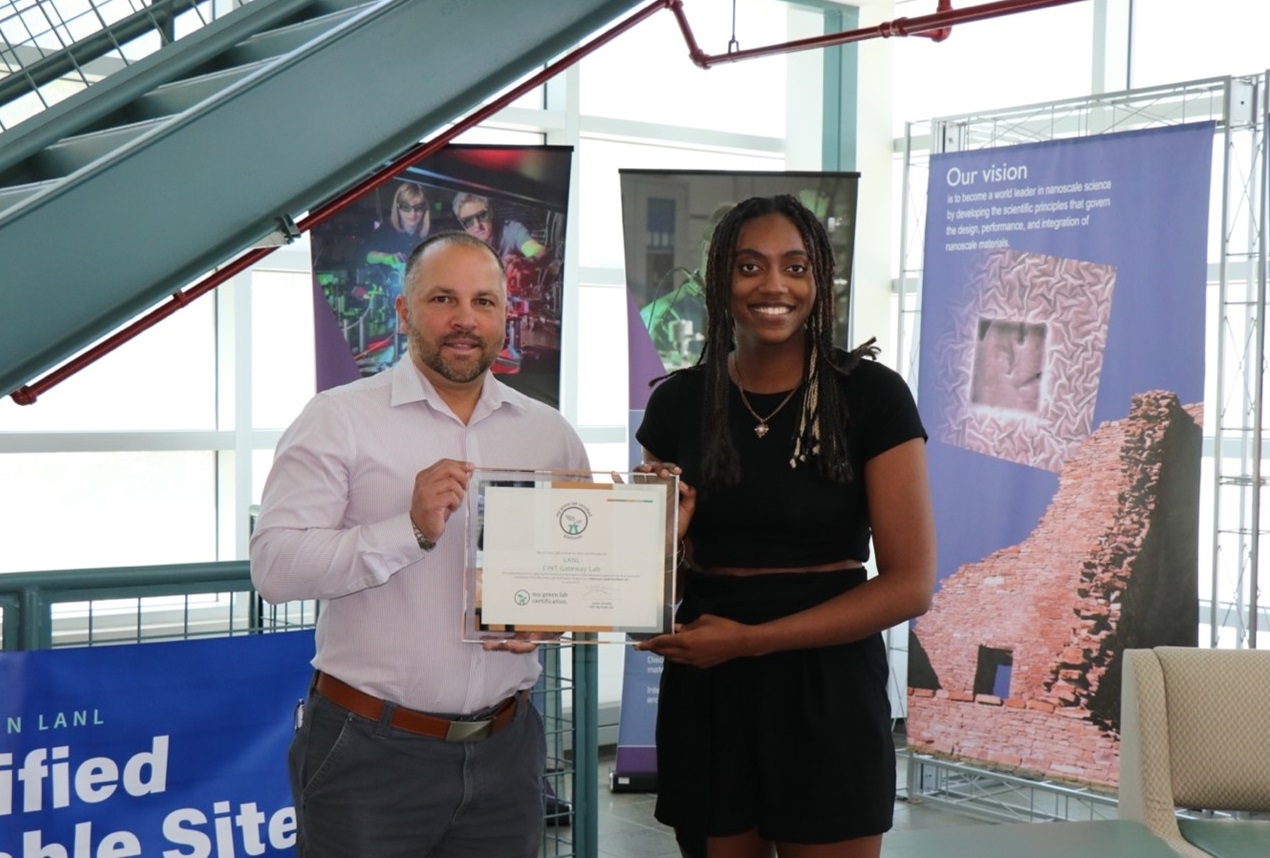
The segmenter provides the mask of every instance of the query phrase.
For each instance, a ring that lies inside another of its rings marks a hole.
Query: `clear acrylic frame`
[[[463,640],[475,642],[517,637],[542,642],[626,642],[672,631],[678,554],[678,480],[636,471],[619,472],[477,469],[472,473],[468,488],[469,507],[464,583]]]

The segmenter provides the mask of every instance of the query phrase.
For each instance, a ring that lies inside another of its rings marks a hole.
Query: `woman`
[[[424,189],[416,183],[399,183],[393,197],[390,215],[387,222],[381,222],[368,238],[365,248],[365,263],[388,265],[398,271],[398,281],[411,251],[430,233],[430,205]]]
[[[891,827],[896,768],[887,690],[888,668],[880,632],[926,611],[934,584],[934,536],[925,468],[925,434],[912,397],[900,376],[876,363],[872,342],[848,353],[831,346],[833,255],[822,223],[792,196],[746,199],[722,219],[711,240],[706,273],[707,340],[698,365],[669,375],[653,392],[637,435],[646,453],[642,470],[682,476],[680,523],[686,558],[676,632],[638,644],[665,657],[657,722],[658,819],[675,828],[684,855],[864,858],[880,855],[882,833]],[[879,574],[865,581],[870,537]]]
[[[354,246],[351,256],[355,279],[349,295],[360,303],[348,306],[343,324],[351,345],[355,339],[354,358],[362,376],[376,374],[396,362],[406,345],[397,320],[395,302],[403,291],[403,277],[410,254],[431,232],[430,204],[423,186],[410,182],[398,182],[394,192],[388,217],[383,219]],[[350,316],[354,309],[359,315]]]

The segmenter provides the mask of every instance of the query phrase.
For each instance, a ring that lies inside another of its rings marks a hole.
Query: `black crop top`
[[[753,431],[757,422],[745,408],[735,385],[729,385],[728,426],[739,456],[741,479],[738,485],[700,494],[689,530],[695,564],[706,567],[775,568],[821,565],[849,559],[868,560],[870,531],[864,480],[864,462],[912,438],[927,438],[916,405],[906,383],[897,373],[871,360],[861,359],[844,378],[833,373],[825,380],[842,385],[848,407],[847,448],[853,478],[849,483],[835,484],[821,475],[814,460],[789,468],[800,403],[799,395],[769,420],[770,433],[759,439]],[[700,487],[705,371],[696,366],[667,378],[652,392],[635,438],[655,459],[680,465],[683,481]],[[757,413],[766,415],[779,405],[786,393],[760,394],[747,392],[747,398]]]

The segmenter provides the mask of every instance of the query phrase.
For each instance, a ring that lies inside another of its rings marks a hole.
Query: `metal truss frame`
[[[935,805],[960,814],[994,822],[1031,822],[1117,819],[1117,800],[1111,794],[987,770],[970,765],[943,760],[919,754],[900,753],[907,758],[907,794],[900,797],[910,803]]]
[[[1265,312],[1267,300],[1267,126],[1270,122],[1270,72],[1226,77],[908,123],[899,156],[902,184],[897,337],[898,368],[916,385],[927,183],[930,155],[1207,121],[1216,121],[1209,240],[1208,312],[1201,536],[1207,533],[1209,550],[1200,560],[1199,620],[1209,628],[1207,646],[1228,648],[1270,647],[1270,600],[1259,596],[1260,541],[1267,529],[1262,520],[1264,433]],[[909,800],[937,801],[992,819],[1090,818],[1068,788],[916,756],[909,758]]]

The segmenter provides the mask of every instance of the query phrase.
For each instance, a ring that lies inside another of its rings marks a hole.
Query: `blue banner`
[[[630,646],[625,655],[619,726],[616,751],[610,786],[613,792],[643,792],[657,790],[657,777],[655,735],[657,703],[664,660],[660,655],[636,650]]]
[[[932,156],[930,161],[917,399],[930,437],[927,452],[938,543],[937,588],[930,612],[915,621],[910,639],[908,719],[909,749],[1072,782],[1114,787],[1118,754],[1120,654],[1125,647],[1195,644],[1208,217],[1215,125],[1203,123]]]
[[[940,577],[1027,537],[1058,487],[1058,470],[1068,451],[1101,423],[1126,417],[1133,394],[1156,389],[1172,390],[1185,403],[1203,402],[1206,250],[1213,122],[935,156],[931,159],[922,297],[919,406],[931,435],[929,465],[936,506]],[[992,388],[988,360],[979,360],[980,378],[974,380],[975,350],[989,351],[992,337],[1020,339],[1012,380],[1027,385],[1036,380],[1042,351],[1054,354],[1048,391]],[[978,322],[1022,322],[1015,330],[977,330]],[[1003,444],[998,428],[1015,429],[1015,440]],[[992,407],[1000,417],[995,424],[981,416]],[[1048,342],[1041,341],[1038,324],[1047,324]],[[976,315],[973,331],[964,326],[968,314]],[[1027,360],[1035,362],[1028,379],[1023,379]],[[975,503],[966,503],[966,491],[973,486]],[[1012,264],[1016,274],[1000,273]]]
[[[293,854],[296,822],[286,775],[286,751],[293,733],[296,703],[307,691],[314,645],[311,631],[245,637],[0,654],[0,858],[125,858],[129,856],[196,858]]]

